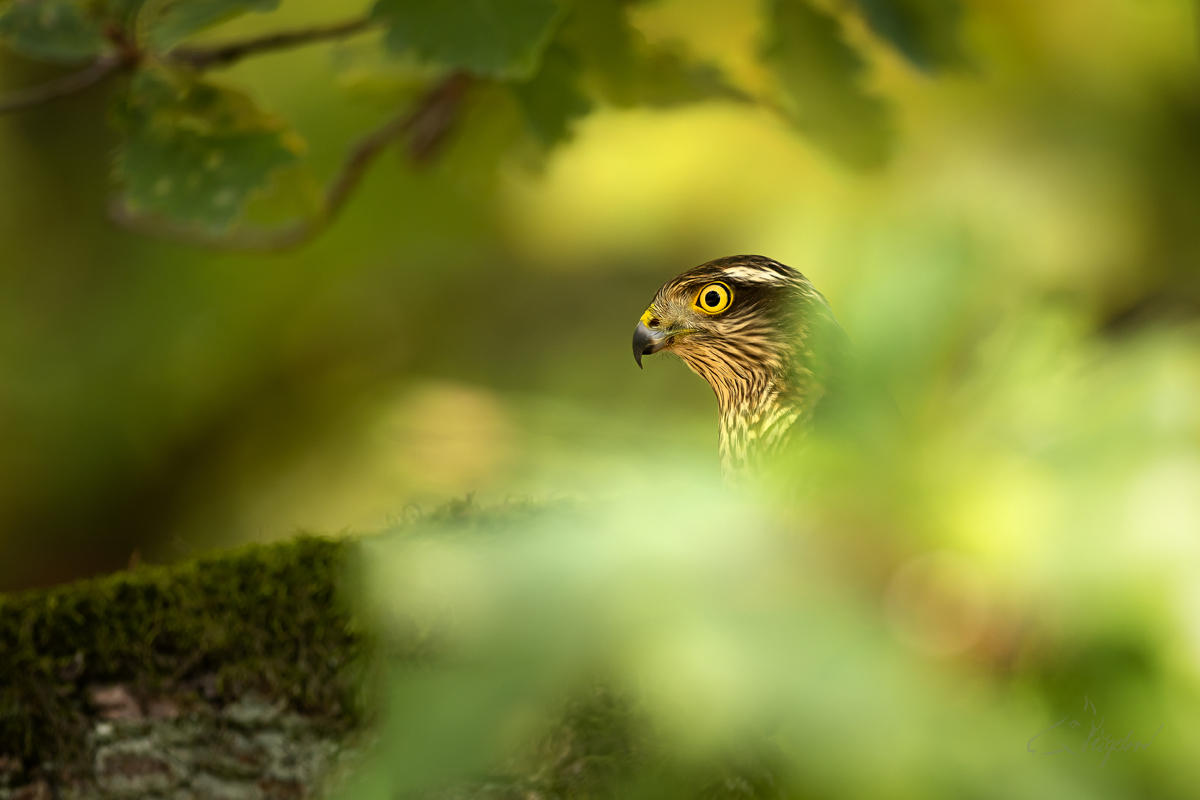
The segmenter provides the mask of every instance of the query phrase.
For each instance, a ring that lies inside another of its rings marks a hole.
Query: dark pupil
[[[719,293],[715,290],[711,290],[705,294],[705,305],[711,307],[715,307],[719,305],[721,298]]]

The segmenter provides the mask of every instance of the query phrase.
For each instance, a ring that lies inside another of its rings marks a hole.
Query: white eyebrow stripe
[[[723,276],[731,280],[746,283],[776,284],[784,282],[788,279],[783,275],[770,270],[736,266],[723,269]]]

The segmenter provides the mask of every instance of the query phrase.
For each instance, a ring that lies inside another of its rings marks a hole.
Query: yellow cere
[[[644,324],[649,326],[651,321],[655,316],[653,306],[650,306],[644,313],[639,320]]]
[[[730,306],[733,296],[732,290],[726,283],[715,282],[706,285],[700,290],[694,303],[695,307],[708,314],[715,314],[723,312]]]

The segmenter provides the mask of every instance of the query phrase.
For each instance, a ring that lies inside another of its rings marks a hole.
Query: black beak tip
[[[642,353],[635,348],[634,353],[635,360],[640,370],[643,368],[642,361]]]

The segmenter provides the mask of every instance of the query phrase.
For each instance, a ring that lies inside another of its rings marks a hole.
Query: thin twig
[[[256,38],[205,48],[178,48],[170,53],[169,60],[185,64],[199,70],[227,66],[247,56],[283,49],[342,38],[362,32],[373,26],[377,21],[368,17],[364,17],[324,26],[280,32]]]
[[[7,114],[42,105],[79,93],[98,83],[125,65],[125,58],[119,55],[110,55],[101,57],[85,68],[40,85],[17,90],[0,95],[0,114]]]
[[[463,71],[451,75],[426,97],[410,125],[409,152],[414,161],[421,163],[429,161],[441,146],[457,119],[466,93],[472,83],[472,77]]]
[[[257,38],[206,48],[180,48],[169,54],[169,59],[201,71],[215,67],[227,66],[251,55],[347,37],[368,29],[376,22],[370,18],[357,18],[331,25],[281,32]],[[101,57],[87,67],[44,84],[0,95],[0,115],[6,114],[46,104],[84,91],[118,70],[133,66],[142,55],[125,46],[118,53]]]
[[[457,72],[448,76],[425,94],[414,107],[391,119],[359,140],[350,150],[341,168],[328,185],[320,210],[309,219],[275,229],[245,228],[226,236],[211,235],[157,216],[140,215],[118,200],[110,206],[110,217],[118,224],[133,231],[218,250],[260,252],[277,252],[293,248],[307,242],[330,225],[342,210],[374,161],[392,144],[403,137],[409,136],[410,154],[418,162],[429,158],[456,121],[472,79],[467,73]]]

